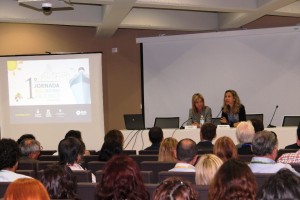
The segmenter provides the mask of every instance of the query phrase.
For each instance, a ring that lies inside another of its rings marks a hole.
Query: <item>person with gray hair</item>
[[[294,173],[299,176],[300,174],[293,169],[291,165],[287,164],[280,163],[276,163],[275,159],[276,159],[277,155],[278,145],[278,141],[276,133],[269,131],[263,130],[265,131],[261,131],[254,135],[254,137],[252,141],[252,151],[254,155],[249,165],[249,166],[253,173],[276,173],[281,169],[286,168],[293,172]]]
[[[178,161],[174,168],[168,171],[185,172],[195,172],[195,168],[194,165],[195,165],[198,158],[198,152],[197,147],[195,141],[192,140],[188,138],[184,139],[183,139],[177,144],[176,151],[176,157]]]
[[[237,127],[236,130],[236,136],[239,143],[237,146],[238,154],[241,155],[251,155],[253,154],[251,148],[252,140],[254,136],[255,132],[254,128],[251,122],[249,121],[245,122],[240,122]]]
[[[39,156],[42,149],[42,148],[39,141],[32,139],[26,139],[22,141],[19,146],[21,154],[21,156],[20,161],[27,160],[37,160]]]

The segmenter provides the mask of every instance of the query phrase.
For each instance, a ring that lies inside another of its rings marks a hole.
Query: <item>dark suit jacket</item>
[[[237,149],[239,155],[252,155],[253,153],[251,149],[251,143],[247,143],[245,144],[239,145]]]
[[[239,121],[246,121],[246,113],[244,105],[241,104],[240,107],[238,115],[239,115]],[[228,122],[228,114],[222,111],[222,117],[225,117],[227,120]],[[229,127],[233,127],[233,123],[228,124],[231,126]]]
[[[198,152],[199,151],[210,151],[210,149],[212,153],[213,149],[213,145],[214,146],[211,141],[200,141],[197,145]]]
[[[300,146],[296,145],[298,144],[296,143],[289,145],[284,148],[286,149],[300,149]]]
[[[160,143],[156,144],[153,144],[150,146],[144,149],[145,150],[159,150],[160,146]]]

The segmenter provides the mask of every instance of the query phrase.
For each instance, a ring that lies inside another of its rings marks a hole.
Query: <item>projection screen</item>
[[[282,28],[276,28],[219,32],[173,36],[166,36],[136,39],[138,43],[142,43],[143,51],[143,89],[145,122],[147,127],[153,127],[155,117],[180,117],[180,124],[188,119],[188,111],[191,106],[191,98],[193,94],[199,92],[205,96],[205,104],[212,108],[213,117],[217,116],[222,106],[224,93],[228,89],[233,89],[237,91],[242,102],[245,106],[247,114],[264,113],[264,124],[268,125],[276,106],[279,106],[273,121],[274,125],[281,126],[284,115],[300,115],[300,106],[299,102],[300,94],[299,88],[300,84],[300,34],[299,27],[286,27]]]
[[[1,94],[1,129],[2,137],[17,139],[24,133],[33,133],[41,143],[45,149],[57,149],[58,142],[62,139],[67,131],[72,129],[81,131],[83,139],[89,149],[98,149],[103,139],[104,133],[102,77],[102,53],[84,53],[82,54],[42,55],[20,56],[6,56],[0,57]]]

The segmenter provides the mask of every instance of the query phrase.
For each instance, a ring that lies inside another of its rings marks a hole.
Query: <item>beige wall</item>
[[[4,23],[0,23],[0,55],[37,54],[45,54],[45,52],[103,52],[103,86],[105,126],[105,130],[114,129],[124,129],[123,114],[128,113],[141,113],[140,105],[141,103],[141,70],[140,47],[136,42],[136,37],[155,36],[159,34],[175,34],[183,32],[132,30],[124,29],[120,30],[111,38],[100,38],[95,36],[96,31],[95,28],[85,27],[58,26],[50,25],[15,24]],[[118,48],[118,53],[112,53],[112,48]]]
[[[111,38],[100,38],[95,36],[96,30],[90,27],[76,27],[66,26],[44,25],[20,24],[0,23],[0,55],[37,54],[43,54],[48,51],[53,52],[103,52],[103,79],[105,130],[114,129],[124,129],[123,114],[128,113],[141,113],[140,107],[142,94],[141,93],[141,70],[140,47],[136,42],[136,38],[140,37],[157,36],[160,34],[172,35],[188,33],[191,32],[143,30],[137,30],[121,29]],[[281,17],[266,16],[250,24],[243,27],[246,28],[257,28],[283,26],[293,26],[300,22],[299,18]],[[112,48],[118,48],[118,53],[112,53]]]

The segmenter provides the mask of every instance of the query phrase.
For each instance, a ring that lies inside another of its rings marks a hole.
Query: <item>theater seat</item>
[[[84,200],[94,200],[95,198],[97,183],[90,183],[84,182],[80,182],[78,183],[77,192],[79,199]]]
[[[175,166],[176,162],[168,162],[150,161],[145,161],[141,162],[141,170],[144,171],[153,171],[153,183],[157,183],[158,181],[158,173],[161,171],[167,171],[171,169]]]
[[[195,184],[195,172],[176,172],[170,171],[172,172],[168,171],[160,171],[158,174],[158,178],[160,183],[161,182],[165,180],[166,178],[173,177],[178,177],[184,180],[186,180],[192,183],[193,184]]]
[[[10,183],[11,182],[0,182],[0,198],[3,198],[7,188]]]
[[[197,199],[202,200],[208,200],[208,197],[209,185],[195,185],[195,188],[199,195],[199,198]]]

